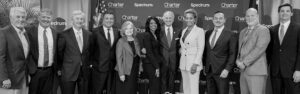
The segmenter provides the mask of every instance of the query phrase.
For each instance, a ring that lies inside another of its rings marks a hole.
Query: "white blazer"
[[[205,33],[203,29],[195,25],[185,39],[185,41],[182,40],[182,38],[184,35],[187,29],[186,27],[182,32],[182,35],[180,39],[180,43],[181,47],[180,51],[181,55],[180,60],[180,66],[179,66],[181,70],[183,70],[190,71],[193,64],[195,64],[200,65],[197,67],[197,71],[199,71],[203,69],[202,58],[204,49],[205,41]]]

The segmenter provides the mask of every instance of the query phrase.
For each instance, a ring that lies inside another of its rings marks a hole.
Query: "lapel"
[[[52,32],[53,42],[53,47],[54,49],[53,52],[55,56],[57,44],[57,33],[54,29],[50,28]]]
[[[33,31],[30,31],[32,35],[32,39],[34,40],[32,40],[34,43],[34,47],[37,48],[33,50],[36,50],[34,52],[36,53],[33,53],[37,56],[39,56],[38,47],[39,47],[38,44],[39,46],[38,37],[38,27],[35,27],[31,30]]]
[[[131,47],[128,42],[125,38],[122,38],[122,40],[124,44],[123,46],[125,50],[127,50],[128,53],[129,51],[130,55],[133,55],[133,52]]]
[[[88,36],[87,32],[89,32],[84,29],[82,29],[82,31],[83,43],[82,54],[84,52],[88,45],[88,40],[89,42],[88,38]]]
[[[102,25],[101,27],[97,28],[100,30],[98,30],[100,34],[104,39],[105,40],[107,41],[105,41],[108,45],[109,43],[104,33],[104,30]]]
[[[190,32],[186,37],[184,43],[190,41],[194,36],[193,35],[195,34],[192,34],[196,32],[195,28],[196,30],[196,25],[194,25]],[[186,33],[187,27],[184,32]],[[183,33],[183,35],[184,35],[184,34]]]
[[[75,44],[75,48],[76,47],[78,52],[80,53],[80,49],[78,44],[77,41],[73,28],[70,28],[69,32],[68,32],[70,36],[72,41],[73,41],[73,44]]]
[[[210,45],[210,38],[213,31],[214,30],[211,30],[207,31],[207,33],[206,40],[205,40],[207,44],[205,45],[209,48],[212,49]]]
[[[289,42],[287,41],[289,37],[290,38],[290,36],[292,36],[293,34],[297,34],[293,32],[294,24],[290,23],[287,29],[283,39],[283,37],[282,44],[281,45],[283,45],[286,44],[286,42]],[[279,28],[277,30],[279,29]],[[278,34],[278,32],[277,33]],[[277,36],[278,36],[278,35]],[[279,37],[278,37],[279,38]]]
[[[119,40],[118,39],[119,32],[114,28],[113,27],[113,32],[114,40],[112,44],[112,46],[116,44],[115,43]]]
[[[275,26],[274,29],[274,36],[275,37],[274,40],[275,38],[274,42],[275,40],[274,44],[275,42],[277,46],[278,44],[279,48],[281,45],[280,44],[278,32],[279,34],[279,28],[280,24],[279,24]]]
[[[239,50],[238,50],[240,54],[242,44],[245,39],[244,40],[245,34],[246,30],[247,32],[247,27],[245,28],[240,32],[239,41],[239,48],[238,46]]]
[[[167,43],[167,38],[165,32],[165,30],[163,29],[165,29],[163,25],[160,36],[161,38],[161,43],[165,48],[169,48],[168,41]]]
[[[225,27],[222,31],[222,32],[216,42],[214,46],[215,47],[211,49],[213,49],[217,46],[221,44],[223,42],[221,42],[224,38],[226,34],[227,30],[226,32]]]
[[[177,28],[176,30],[173,26],[173,34],[171,43],[170,47],[172,47],[176,44],[176,40],[175,39],[177,38],[178,34]]]
[[[9,32],[10,30],[11,34],[14,38],[14,40],[15,38],[18,45],[19,49],[21,49],[22,53],[21,51],[22,54],[21,54],[25,59],[24,53],[24,49],[23,49],[21,41],[17,33],[17,32],[13,26],[11,24]],[[28,40],[28,39],[27,38],[27,40]]]

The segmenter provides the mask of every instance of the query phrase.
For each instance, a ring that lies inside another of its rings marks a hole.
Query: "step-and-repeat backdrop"
[[[249,7],[249,0],[91,0],[91,13],[90,28],[92,25],[97,15],[101,14],[106,11],[113,11],[116,17],[115,24],[116,27],[120,27],[123,22],[128,20],[133,21],[138,28],[138,30],[142,32],[144,31],[144,27],[146,20],[149,16],[155,16],[160,19],[161,19],[163,12],[167,10],[173,11],[176,15],[174,25],[180,27],[184,27],[183,20],[183,13],[186,9],[190,8],[194,8],[198,13],[199,18],[197,24],[199,26],[206,30],[211,29],[214,27],[212,23],[213,16],[214,12],[219,11],[224,12],[227,19],[226,23],[226,27],[233,30],[240,30],[246,26],[245,21],[245,12]]]

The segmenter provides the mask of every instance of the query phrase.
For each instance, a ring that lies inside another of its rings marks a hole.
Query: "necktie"
[[[81,35],[82,32],[78,31],[77,34],[78,38],[77,39],[78,45],[80,49],[80,52],[82,52],[83,45],[82,36],[81,37],[82,33]]]
[[[219,30],[214,30],[214,34],[212,38],[211,43],[210,44],[212,45],[210,45],[212,49],[215,45],[215,43],[217,32]]]
[[[240,58],[241,52],[241,51],[247,40],[249,32],[253,29],[250,29],[248,28],[243,37],[243,40],[241,44],[241,47],[238,54],[238,58]]]
[[[19,36],[21,41],[24,53],[25,59],[27,57],[28,51],[29,50],[28,47],[29,46],[26,38],[25,37],[24,33],[25,33],[24,29],[21,29],[20,33],[19,31]]]
[[[112,45],[111,40],[110,29],[108,27],[107,32],[106,36],[107,34],[107,40],[109,41],[110,45]]]
[[[47,31],[45,29],[43,33],[44,47],[44,67],[47,67],[49,63],[49,55],[48,44],[48,40],[46,34]]]
[[[187,28],[186,32],[185,32],[183,37],[182,38],[182,39],[184,42],[187,36],[190,32],[192,30],[188,30]]]
[[[280,43],[281,45],[284,37],[284,25],[281,25],[280,28],[281,28],[279,32],[280,34],[279,35]]]
[[[171,39],[171,32],[169,27],[167,30],[167,37],[169,47],[171,44],[172,37]]]

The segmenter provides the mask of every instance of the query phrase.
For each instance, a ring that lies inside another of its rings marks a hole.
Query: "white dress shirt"
[[[111,45],[112,45],[114,41],[114,37],[113,28],[111,27],[110,26],[109,31],[107,30],[108,28],[104,26],[103,26],[105,37],[106,35],[106,39],[108,39],[107,31],[108,32],[110,33],[111,43],[110,41]]]
[[[220,27],[222,28],[214,28],[214,30],[210,36],[209,43],[212,43],[212,39],[215,33],[215,30],[217,30],[216,37],[214,41],[214,45],[216,45],[216,43],[224,28],[224,26]]]
[[[39,52],[38,63],[38,67],[45,67],[52,66],[53,62],[53,58],[54,54],[53,48],[54,44],[53,46],[53,40],[52,29],[51,31],[50,27],[46,28],[46,29],[39,25],[38,28],[38,48]],[[46,34],[48,42],[49,61],[48,66],[44,66],[44,39],[43,35],[45,29],[46,30]]]
[[[283,31],[284,29],[284,37],[287,31],[288,27],[289,26],[291,21],[290,20],[284,23],[280,23],[279,28],[278,32],[279,30],[278,34],[280,38],[280,35],[281,25],[285,26],[284,27]]]

